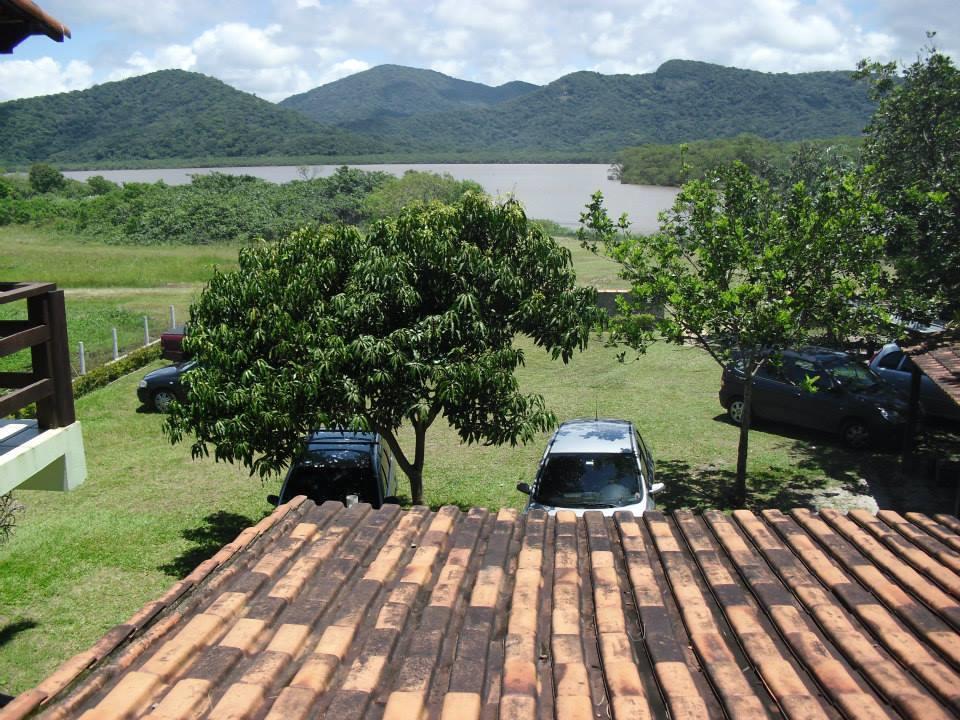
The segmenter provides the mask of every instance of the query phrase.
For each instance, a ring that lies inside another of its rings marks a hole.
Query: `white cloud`
[[[126,65],[115,70],[109,76],[109,80],[118,80],[137,75],[141,75],[163,69],[172,69],[191,70],[195,68],[198,59],[190,46],[172,45],[161,49],[149,57],[140,52],[136,52],[126,61]]]
[[[301,50],[293,46],[280,44],[274,41],[275,37],[283,35],[281,26],[276,24],[271,25],[264,29],[252,27],[244,23],[223,23],[203,33],[191,44],[200,65],[211,68],[252,68],[281,67],[295,62],[301,57]]]
[[[373,66],[362,60],[352,58],[343,61],[335,63],[323,70],[322,74],[318,76],[318,81],[308,89],[321,84],[326,84],[342,78],[368,69]]]
[[[63,66],[57,61],[47,56],[34,60],[0,60],[0,101],[51,94],[83,89],[91,85],[94,72],[93,68],[86,62],[74,60]]]
[[[960,46],[960,13],[955,13],[955,0],[777,0],[590,0],[339,0],[86,0],[44,0],[44,8],[72,27],[78,67],[41,65],[39,57],[19,74],[37,81],[12,76],[8,68],[0,92],[12,98],[174,67],[202,72],[274,101],[385,62],[427,68],[491,85],[518,79],[543,84],[577,69],[619,74],[651,72],[669,58],[683,58],[767,71],[786,72],[853,68],[860,58],[912,60],[925,41],[924,30],[938,29],[937,46],[949,53]]]

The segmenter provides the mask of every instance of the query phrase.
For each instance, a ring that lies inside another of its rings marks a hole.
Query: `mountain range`
[[[165,70],[80,91],[0,103],[1,163],[20,164],[41,161],[60,163],[137,162],[161,163],[165,160],[251,158],[368,157],[406,159],[443,154],[449,159],[482,157],[487,160],[589,158],[606,162],[623,148],[648,143],[670,143],[750,134],[776,140],[796,140],[860,134],[874,108],[864,85],[843,71],[774,74],[673,59],[650,74],[606,75],[587,71],[572,73],[544,86],[514,81],[497,87],[459,80],[434,71],[388,65],[375,67],[273,104],[203,75],[177,70]]]

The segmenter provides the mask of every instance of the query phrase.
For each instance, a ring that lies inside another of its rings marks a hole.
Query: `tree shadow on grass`
[[[802,468],[819,472],[836,480],[857,483],[863,487],[861,491],[872,495],[879,508],[903,512],[913,511],[929,514],[953,512],[958,480],[955,473],[941,473],[944,463],[960,457],[960,427],[945,425],[929,425],[919,434],[914,452],[903,458],[899,444],[893,443],[865,450],[853,450],[836,443],[824,443],[810,444],[800,441],[795,444],[795,451],[802,457],[798,464]]]
[[[218,511],[205,517],[202,524],[197,527],[184,530],[181,534],[183,538],[193,543],[191,547],[168,563],[162,565],[157,568],[166,574],[181,579],[190,573],[197,565],[213,556],[225,545],[235,539],[240,532],[256,523],[270,512],[265,510],[258,518],[222,511]]]
[[[19,633],[32,629],[38,626],[37,622],[31,619],[23,619],[0,625],[0,648],[13,640]]]
[[[938,471],[943,459],[960,459],[960,424],[929,422],[919,435],[915,453],[904,462],[901,458],[901,446],[896,441],[877,443],[871,448],[856,450],[845,446],[840,438],[831,434],[768,421],[759,421],[751,430],[751,434],[774,434],[792,441],[790,454],[796,458],[795,468],[782,470],[788,475],[796,475],[797,469],[821,478],[822,499],[835,491],[871,496],[879,509],[888,509],[901,512],[912,511],[927,513],[952,512],[957,486],[957,477]],[[752,472],[748,469],[748,482],[758,482],[768,494],[784,482]],[[812,489],[810,477],[797,477],[799,484]],[[791,491],[783,497],[803,500],[802,494]],[[721,415],[714,420],[729,422]]]
[[[736,475],[734,471],[710,466],[694,468],[684,461],[667,461],[659,460],[657,464],[656,480],[665,484],[664,490],[656,496],[658,508],[668,512],[681,509],[687,509],[697,511],[738,509],[744,507],[754,510],[773,508],[784,510],[800,507],[811,507],[828,484],[826,479],[803,476],[788,468],[773,468],[769,471],[749,472],[747,478],[748,496],[746,506],[734,503],[734,488]]]
[[[14,640],[16,636],[22,632],[38,627],[39,623],[32,619],[22,619],[12,622],[2,623],[5,619],[0,616],[0,648]],[[0,708],[4,707],[14,700],[15,695],[10,695],[0,691]]]

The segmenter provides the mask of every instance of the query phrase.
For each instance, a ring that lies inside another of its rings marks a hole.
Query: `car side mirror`
[[[661,492],[666,488],[664,483],[657,482],[653,483],[649,490],[649,495],[655,495]]]
[[[272,494],[267,496],[267,502],[275,506],[279,506],[279,496]]]
[[[529,484],[525,482],[519,482],[516,487],[518,491],[526,495],[530,495],[532,491]]]

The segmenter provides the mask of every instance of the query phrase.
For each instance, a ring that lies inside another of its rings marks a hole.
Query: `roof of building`
[[[14,48],[26,38],[32,35],[44,34],[56,41],[61,42],[67,37],[72,37],[69,28],[59,21],[47,14],[31,0],[0,0],[0,52],[5,54],[12,53]]]
[[[354,507],[296,499],[238,537],[167,593],[0,712],[5,720],[40,710],[49,718],[385,718],[648,718],[778,717],[805,718],[948,718],[960,714],[960,520],[942,516],[795,511],[676,513],[615,516],[501,512]]]
[[[919,344],[905,349],[917,366],[927,375],[957,403],[960,404],[960,333],[955,330],[937,334],[929,337]]]

